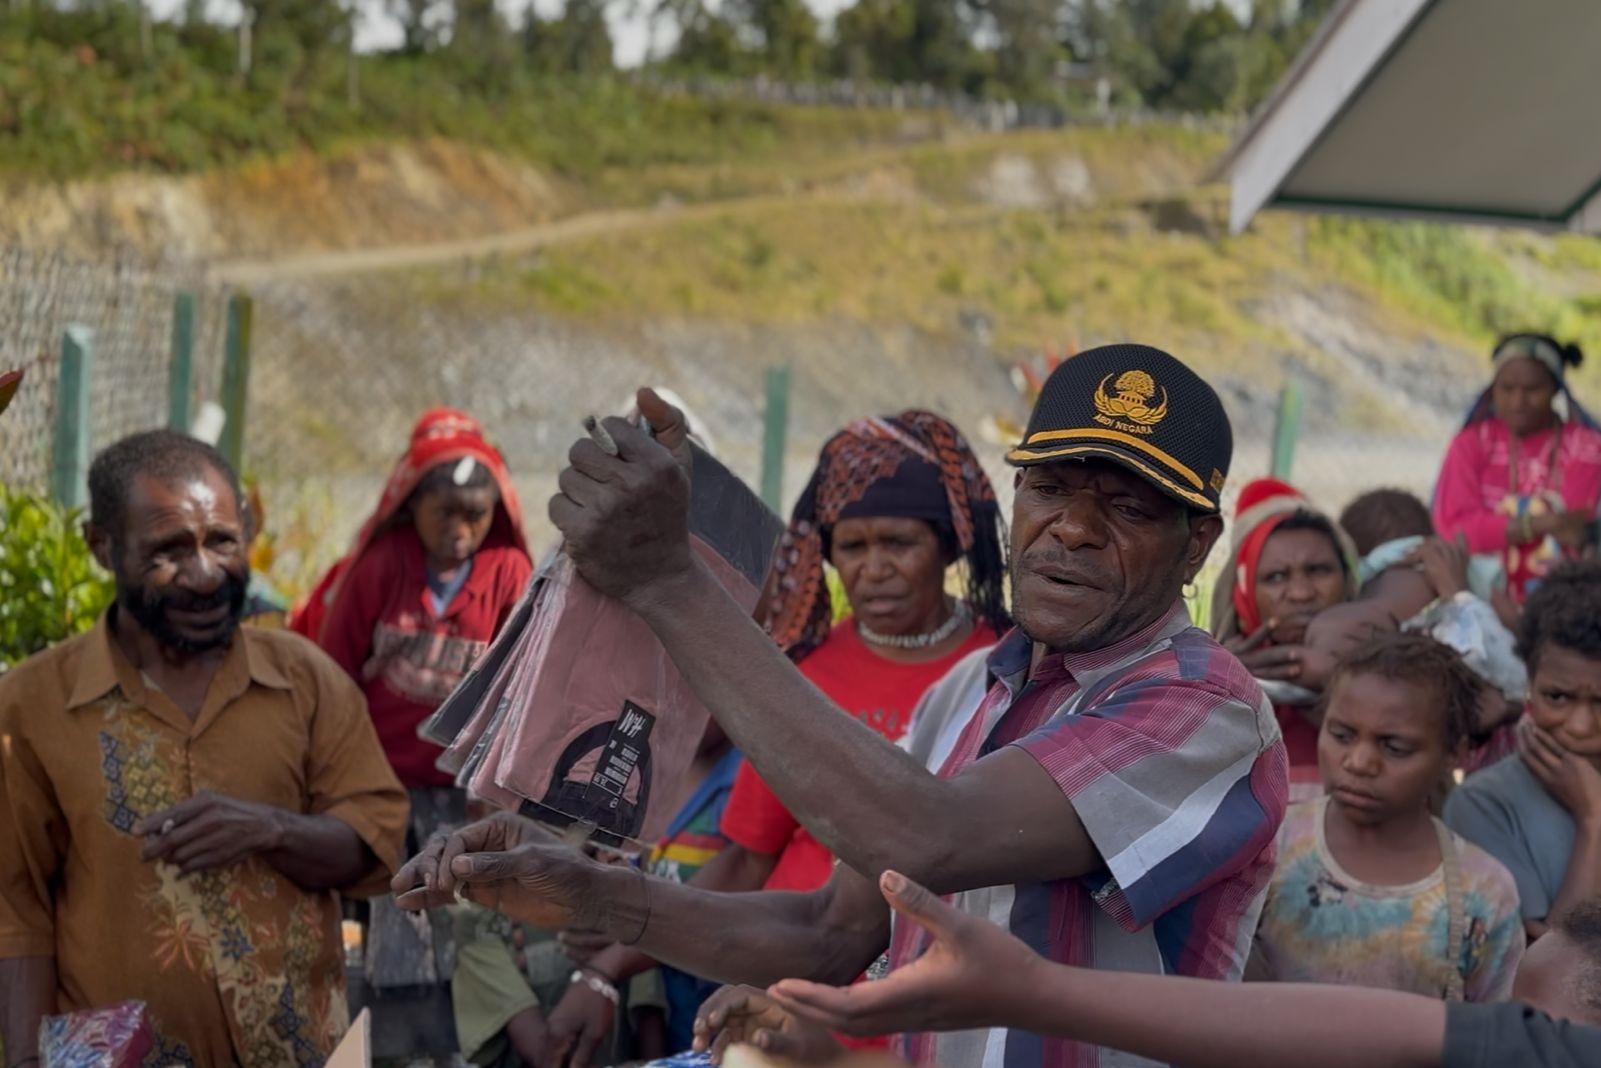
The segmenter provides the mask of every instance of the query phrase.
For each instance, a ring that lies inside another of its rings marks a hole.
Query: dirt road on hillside
[[[502,255],[516,255],[577,240],[795,202],[795,196],[763,195],[688,205],[602,211],[578,215],[535,226],[475,237],[455,240],[291,255],[282,257],[216,262],[210,272],[226,284],[244,286],[279,280],[296,280],[354,275],[443,264]]]

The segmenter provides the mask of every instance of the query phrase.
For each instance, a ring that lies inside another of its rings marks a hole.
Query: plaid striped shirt
[[[1082,878],[971,890],[951,898],[960,909],[999,924],[1053,961],[1082,967],[1236,980],[1241,976],[1274,864],[1275,838],[1287,805],[1287,760],[1271,706],[1241,663],[1194,626],[1181,607],[1128,640],[1092,653],[1049,656],[1030,677],[1031,642],[1016,630],[990,652],[969,656],[923,698],[904,747],[948,778],[1003,745],[1017,745],[1034,757],[1067,795],[1105,862],[1103,868]],[[1152,1063],[1113,1051],[1012,1030],[901,1036],[901,1053],[916,1063],[959,1068],[1124,1068]],[[928,936],[913,925],[896,922],[889,955],[891,968],[910,963],[927,948]]]

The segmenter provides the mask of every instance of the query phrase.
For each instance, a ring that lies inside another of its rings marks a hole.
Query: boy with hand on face
[[[1517,880],[1525,926],[1531,939],[1540,937],[1559,914],[1601,893],[1601,562],[1587,561],[1565,564],[1552,571],[1528,599],[1520,625],[1519,648],[1530,673],[1528,715],[1519,725],[1518,752],[1468,779],[1449,799],[1444,817],[1454,830],[1501,860]]]

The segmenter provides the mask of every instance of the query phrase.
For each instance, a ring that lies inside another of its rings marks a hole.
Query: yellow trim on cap
[[[1079,446],[1041,452],[1020,448],[1013,449],[1006,457],[1011,462],[1043,461],[1088,453],[1109,456],[1133,467],[1175,495],[1210,513],[1215,513],[1218,509],[1217,503],[1201,495],[1184,488],[1161,473],[1132,457],[1114,451],[1102,446]]]
[[[1187,478],[1196,490],[1204,490],[1204,483],[1192,469],[1178,461],[1168,453],[1141,438],[1117,431],[1092,428],[1082,428],[1070,430],[1047,431],[1033,434],[1024,444],[1029,445],[1050,441],[1084,439],[1098,439],[1114,441],[1140,450]]]

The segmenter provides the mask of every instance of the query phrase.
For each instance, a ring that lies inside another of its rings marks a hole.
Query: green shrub
[[[10,490],[0,484],[0,673],[49,646],[89,629],[113,599],[113,583],[95,563],[79,530],[80,513],[61,507],[44,498]]]

